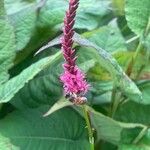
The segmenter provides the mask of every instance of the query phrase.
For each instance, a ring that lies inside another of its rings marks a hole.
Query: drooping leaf
[[[8,71],[13,65],[13,60],[15,56],[15,39],[13,30],[12,26],[8,23],[8,20],[3,18],[4,19],[0,18],[0,84],[1,84],[7,81],[9,77]]]
[[[62,35],[59,36],[55,38],[51,41],[49,42],[38,50],[35,54],[36,55],[47,49],[56,45],[59,45],[62,37]]]
[[[19,51],[23,49],[29,42],[34,31],[36,18],[36,3],[34,2],[23,1],[17,0],[6,0],[5,2],[6,10],[8,17],[15,30],[17,51]]]
[[[132,31],[136,33],[137,35],[141,35],[145,31],[148,24],[148,23],[150,16],[150,1],[148,0],[125,0],[125,7],[126,17],[128,24]]]
[[[17,76],[11,79],[0,87],[0,103],[5,103],[9,101],[20,89],[36,75],[46,67],[50,65],[56,58],[60,56],[60,52],[58,52],[58,53],[50,57],[45,58],[36,63],[32,65],[28,68],[24,70]]]
[[[48,113],[47,111],[44,115],[44,117],[48,116],[57,111],[60,109],[64,108],[65,107],[73,105],[74,104],[70,102],[70,101],[63,97],[64,98],[62,98],[53,105],[48,111]]]
[[[142,98],[141,92],[139,90],[136,85],[124,72],[115,59],[108,53],[100,47],[86,39],[77,34],[75,34],[74,39],[78,44],[83,46],[90,47],[95,49],[99,52],[100,64],[109,72],[110,72],[115,81],[117,82],[116,85],[119,86],[122,91],[129,97],[133,100],[139,102]]]
[[[88,150],[90,149],[88,140],[87,131],[85,127],[85,124],[82,118],[75,112],[72,109],[68,108],[58,111],[50,116],[46,117],[42,117],[42,116],[47,109],[49,107],[41,107],[41,108],[34,110],[36,109],[28,109],[24,111],[16,111],[10,114],[0,121],[0,133],[2,137],[1,136],[0,145],[0,149],[4,150],[5,146],[12,145],[16,146],[12,149],[15,150],[23,150],[27,148],[31,150],[37,149],[42,150],[50,150],[48,149],[55,150],[70,150],[68,149],[75,150]]]

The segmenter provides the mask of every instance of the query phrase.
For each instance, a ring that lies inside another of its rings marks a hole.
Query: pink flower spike
[[[83,73],[81,71],[77,66],[75,66],[76,74],[71,73],[65,68],[66,70],[63,75],[62,74],[60,78],[64,85],[65,94],[67,95],[71,94],[75,94],[79,95],[83,94],[84,95],[88,90],[89,86],[84,78],[85,78]]]
[[[66,15],[64,21],[63,38],[61,39],[63,55],[65,60],[65,64],[63,65],[64,71],[64,72],[60,77],[61,82],[63,83],[64,91],[66,95],[71,95],[84,96],[88,90],[89,88],[89,84],[86,82],[84,73],[80,70],[76,64],[76,61],[77,57],[75,54],[75,48],[74,50],[72,46],[73,44],[73,39],[74,31],[73,27],[75,22],[76,11],[78,7],[79,1],[80,0],[70,0],[69,3],[69,8],[66,13]]]

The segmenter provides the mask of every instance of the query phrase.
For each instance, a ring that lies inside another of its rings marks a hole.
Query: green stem
[[[112,117],[114,113],[114,105],[116,97],[116,88],[114,87],[112,91],[111,97],[111,101],[110,112],[110,117]]]
[[[144,36],[146,36],[144,37],[148,36],[150,28],[150,16],[148,22],[148,23],[146,28]]]
[[[145,61],[143,62],[145,62],[141,67],[137,74],[138,75],[134,78],[137,79],[140,77],[141,73],[146,66],[149,60],[150,54],[150,52],[147,50],[145,55],[146,57]],[[148,35],[150,30],[150,16],[148,22],[144,35],[145,39]]]
[[[142,45],[141,40],[138,45],[135,53],[133,57],[133,61],[135,64],[135,62],[140,51],[142,47]]]
[[[83,107],[84,116],[86,123],[88,131],[89,139],[90,146],[91,150],[94,150],[94,142],[93,131],[91,125],[89,116],[88,111],[85,105]]]
[[[115,84],[114,84],[111,96],[111,100],[110,113],[110,117],[114,118],[113,117],[120,103],[121,95],[121,94],[117,92],[117,88]]]
[[[133,68],[135,63],[137,59],[137,57],[142,47],[142,44],[140,40],[139,43],[137,47],[136,51],[134,55],[131,59],[130,61],[126,72],[129,77],[130,77],[132,72],[133,72]]]

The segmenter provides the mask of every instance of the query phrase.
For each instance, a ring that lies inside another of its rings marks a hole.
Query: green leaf
[[[15,146],[12,144],[10,139],[5,137],[3,135],[2,136],[0,132],[0,148],[4,150],[8,150],[12,149],[15,150],[19,150],[19,147]]]
[[[0,85],[8,80],[9,76],[8,71],[13,65],[13,60],[15,56],[15,40],[14,33],[12,27],[8,22],[6,19],[1,19],[0,17]]]
[[[145,148],[143,146],[129,145],[123,145],[119,146],[118,150],[149,150],[149,147]]]
[[[133,150],[131,149],[136,150],[149,150],[150,146],[150,131],[148,128],[148,130],[143,138],[137,143],[135,144],[137,145],[121,145],[119,150],[126,150],[130,149]]]
[[[143,98],[142,103],[145,104],[150,104],[150,81],[145,83],[144,83],[139,86],[139,87],[142,92]]]
[[[27,2],[28,1],[12,0],[6,0],[5,3],[6,7],[6,11],[9,19],[14,28],[15,32],[16,38],[17,51],[22,50],[29,42],[34,31],[36,19],[36,7],[35,3]]]
[[[12,149],[15,150],[24,150],[28,148],[30,150],[38,150],[36,149],[43,150],[77,150],[89,150],[90,144],[89,146],[88,140],[87,131],[85,127],[85,123],[81,117],[75,112],[72,109],[68,108],[58,111],[54,114],[48,117],[42,117],[43,113],[47,110],[48,107],[42,107],[38,109],[28,109],[24,111],[16,111],[10,114],[0,121],[0,135],[2,135],[0,142],[0,149],[4,150],[6,146],[11,145],[9,146],[13,145],[16,147]]]
[[[82,35],[87,38],[91,41],[93,42],[102,48],[109,52],[126,51],[127,49],[125,45],[125,41],[121,34],[121,32],[120,32],[118,27],[116,26],[113,27],[110,25],[106,26],[100,28],[93,31],[87,32],[86,32]]]
[[[121,121],[121,122],[132,123],[141,123],[146,125],[150,124],[150,120],[149,116],[150,110],[150,105],[144,105],[129,101],[130,102],[127,102],[121,105],[118,109],[115,116],[115,119]]]
[[[86,73],[94,66],[95,66],[96,60],[92,59],[91,60],[87,60],[86,63],[84,62],[79,65],[79,66],[82,70],[83,71]],[[81,60],[81,59],[80,58],[80,60]]]
[[[26,107],[38,107],[42,104],[47,104],[51,105],[53,104],[62,97],[63,92],[63,88],[61,83],[60,82],[59,77],[62,72],[62,66],[63,60],[62,55],[59,55],[51,64],[50,66],[46,68],[41,72],[32,80],[21,89],[12,100],[11,103],[16,107],[24,109]],[[35,56],[36,61],[41,58],[38,55],[37,58]],[[55,49],[50,49],[53,50]],[[48,55],[48,52],[47,53]]]
[[[99,20],[101,20],[103,19],[101,18],[110,13],[109,5],[111,3],[107,1],[86,0],[81,0],[80,3],[77,15],[76,24],[75,23],[75,28],[82,29],[86,29],[91,30],[95,28],[99,25]],[[68,7],[68,1],[63,0],[63,1],[48,0],[44,7],[41,10],[39,16],[39,23],[41,27],[47,26],[54,27],[54,26],[59,25],[63,22],[64,14]],[[95,4],[96,2],[96,6]],[[96,10],[98,11],[95,11]]]
[[[125,7],[126,17],[128,24],[132,31],[136,33],[137,35],[141,35],[145,31],[148,24],[148,21],[150,17],[150,1],[148,0],[126,0],[125,3],[126,1]]]
[[[60,52],[58,52],[58,53],[50,57],[45,58],[32,65],[26,69],[22,71],[19,75],[11,79],[0,87],[0,103],[5,103],[11,100],[11,99],[20,89],[24,87],[25,84],[41,71],[46,67],[52,63],[56,58],[60,56]]]
[[[89,0],[84,0],[80,1],[79,9],[78,10],[76,22],[75,27],[79,29],[85,29],[90,30],[94,29],[100,25],[98,24],[103,24],[104,22],[104,20],[102,18],[107,15],[111,12],[109,8],[110,1],[109,3],[109,1],[105,1]],[[102,23],[99,23],[100,22]]]
[[[142,96],[141,92],[139,90],[134,82],[125,74],[123,70],[119,65],[115,59],[108,53],[100,47],[92,42],[82,37],[78,34],[75,34],[74,38],[75,42],[76,42],[80,45],[87,46],[85,47],[90,47],[96,49],[99,53],[99,61],[102,66],[111,74],[114,79],[115,82],[116,80],[116,84],[126,95],[126,96],[130,97],[133,100],[139,102],[141,100]]]
[[[141,131],[143,129],[147,127],[142,124],[132,123],[124,123],[117,121],[113,120],[113,119],[103,115],[104,114],[99,113],[95,111],[91,108],[88,107],[88,109],[90,116],[92,125],[95,130],[97,134],[97,140],[101,140],[100,139],[111,143],[117,145],[121,143],[127,143],[129,144],[134,141]],[[82,115],[81,111],[78,110],[80,109],[75,108],[78,112]]]
[[[44,117],[48,116],[57,111],[60,109],[64,108],[65,107],[73,105],[73,103],[72,103],[68,100],[65,98],[63,98],[61,99],[54,104],[48,111],[49,112],[47,112],[43,115]]]
[[[119,150],[149,150],[150,146],[150,131],[148,128],[148,130],[143,138],[137,143],[135,144],[137,145],[121,145],[119,146]]]
[[[42,27],[47,26],[54,27],[54,26],[59,24],[63,22],[63,18],[65,13],[65,11],[67,8],[67,3],[68,5],[67,1],[59,1],[51,0],[47,0],[46,5],[45,3],[44,7],[41,8],[38,20],[39,21],[39,25]]]
[[[1,0],[0,3],[0,17],[4,15],[5,12],[4,7],[4,0]]]
[[[57,59],[55,59],[49,67],[45,69],[32,80],[27,84],[26,84],[24,88],[20,90],[18,94],[16,94],[16,95],[11,102],[16,107],[24,109],[26,107],[38,107],[42,104],[47,104],[52,105],[62,97],[63,93],[63,87],[61,82],[60,81],[59,76],[62,74],[63,70],[62,65],[64,61],[64,60],[61,54]],[[83,60],[84,59],[86,61],[79,61],[78,64],[82,71],[86,73],[91,68],[95,65],[95,59],[93,60],[94,56],[93,58],[94,54],[90,51],[89,52],[89,57],[87,57],[83,55],[79,57],[79,60]],[[49,55],[49,54],[48,50],[46,54],[45,52],[45,55]],[[38,56],[41,57],[40,55],[36,55],[38,59]],[[50,49],[53,50],[57,50],[55,49]],[[38,93],[37,91],[38,89]]]
[[[144,124],[130,123],[124,123],[117,121],[113,120],[113,119],[103,115],[104,114],[99,113],[95,111],[91,108],[87,106],[88,110],[88,111],[90,115],[92,126],[95,129],[97,137],[96,135],[96,141],[103,140],[107,142],[111,143],[115,145],[125,144],[129,144],[133,142],[139,135],[143,130],[147,129],[147,126],[143,125]],[[83,116],[81,109],[74,107],[75,110],[82,116]]]
[[[141,145],[145,146],[145,148],[149,148],[150,146],[150,129],[148,129],[147,133],[145,135],[139,143],[139,145]],[[145,149],[147,150],[149,149]]]

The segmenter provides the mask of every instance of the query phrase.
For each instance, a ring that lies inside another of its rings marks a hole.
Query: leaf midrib
[[[81,140],[80,138],[80,141],[78,140],[69,139],[56,137],[49,137],[35,136],[31,137],[33,136],[8,136],[9,139],[27,139],[40,140],[38,139],[43,140],[53,140],[57,141],[55,140],[59,141],[70,142],[80,142]]]

